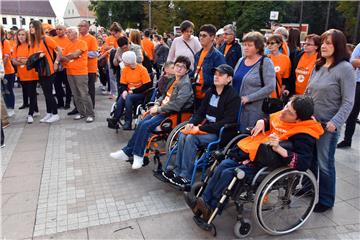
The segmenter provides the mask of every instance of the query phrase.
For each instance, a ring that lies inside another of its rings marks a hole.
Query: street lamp
[[[112,15],[112,11],[113,10],[109,9],[108,14],[110,22],[109,26],[110,24],[111,26],[112,21],[111,20]]]
[[[151,0],[148,0],[149,5],[148,9],[149,7],[149,28],[151,28],[151,24],[152,26],[151,21]]]

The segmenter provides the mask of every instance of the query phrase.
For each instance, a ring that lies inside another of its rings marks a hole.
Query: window
[[[23,16],[21,19],[21,23],[22,25],[26,25],[26,20]]]
[[[16,18],[12,18],[12,24],[15,25],[17,24]]]
[[[7,18],[5,17],[2,18],[2,22],[5,26],[7,23]]]
[[[70,8],[68,11],[68,14],[70,14]]]
[[[72,14],[74,14],[74,9],[72,9]]]
[[[43,19],[39,19],[39,20],[42,24],[43,20]]]
[[[48,19],[48,24],[52,24],[52,23],[51,19]]]

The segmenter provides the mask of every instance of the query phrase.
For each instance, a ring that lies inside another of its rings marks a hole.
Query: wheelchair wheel
[[[253,216],[257,224],[268,234],[275,235],[287,234],[301,227],[307,220],[311,214],[318,199],[318,189],[316,180],[314,174],[309,170],[304,172],[288,168],[281,168],[270,173],[261,183],[256,191],[253,209]]]
[[[251,221],[247,219],[242,219],[244,220],[237,221],[235,225],[234,226],[234,235],[238,238],[245,238],[250,235],[252,228]]]
[[[189,194],[195,197],[200,197],[204,189],[203,190],[204,182],[195,182],[191,187]]]
[[[242,134],[238,135],[232,139],[231,140],[225,147],[223,151],[223,154],[225,155],[225,159],[226,157],[229,153],[230,151],[238,142],[239,141],[244,138],[250,136],[247,134]]]
[[[167,139],[165,147],[166,153],[167,158],[168,156],[170,153],[170,152],[177,142],[179,135],[180,132],[185,126],[188,122],[189,121],[185,121],[176,126],[170,133]]]

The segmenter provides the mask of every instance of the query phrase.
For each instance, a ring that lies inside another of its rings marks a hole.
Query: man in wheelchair
[[[233,74],[233,68],[225,63],[213,69],[214,77],[214,83],[207,92],[198,110],[193,116],[180,135],[178,143],[175,166],[174,170],[168,170],[162,174],[169,182],[179,187],[183,188],[190,183],[198,148],[202,146],[206,146],[210,143],[218,139],[219,132],[222,126],[229,123],[236,123],[237,113],[240,106],[240,98],[234,89],[229,85],[232,80]]]
[[[189,199],[190,195],[187,196],[186,202],[192,210],[206,222],[209,218],[216,207],[223,193],[235,175],[235,169],[241,169],[245,176],[243,180],[252,179],[256,172],[265,166],[272,168],[276,168],[287,165],[301,171],[305,171],[313,165],[315,142],[324,132],[321,124],[312,118],[314,108],[312,98],[305,96],[294,96],[283,109],[283,110],[270,115],[269,119],[258,120],[255,127],[251,130],[252,135],[242,139],[238,142],[237,146],[229,156],[219,164],[204,191],[201,197]]]
[[[183,110],[192,108],[193,104],[193,94],[191,82],[189,78],[188,73],[191,63],[187,57],[183,56],[178,56],[175,62],[175,78],[169,81],[166,92],[166,94],[158,99],[153,107],[149,109],[149,114],[146,115],[142,121],[140,121],[131,138],[124,148],[116,152],[111,153],[110,156],[113,158],[126,161],[133,156],[133,160],[132,169],[137,169],[142,168],[144,152],[147,142],[153,131],[165,118],[171,114],[179,112]]]
[[[132,118],[133,106],[139,104],[144,101],[146,91],[152,87],[152,83],[146,68],[141,65],[136,63],[136,54],[132,51],[127,51],[122,54],[122,59],[125,66],[122,70],[120,81],[119,94],[120,94],[117,100],[116,107],[112,118],[107,119],[110,125],[117,125],[122,115],[125,107],[125,123],[122,130],[131,130],[132,122]]]

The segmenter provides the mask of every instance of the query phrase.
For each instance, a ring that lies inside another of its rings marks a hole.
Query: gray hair
[[[288,30],[284,27],[278,27],[274,32],[274,34],[278,34],[282,36],[285,41],[286,41],[289,35],[289,34]]]
[[[226,25],[223,27],[224,32],[228,30],[233,31],[231,32],[236,33],[236,27],[234,25],[230,24]]]
[[[69,31],[70,30],[76,32],[78,38],[79,34],[79,30],[78,27],[70,26],[72,27],[69,27],[65,30]]]

